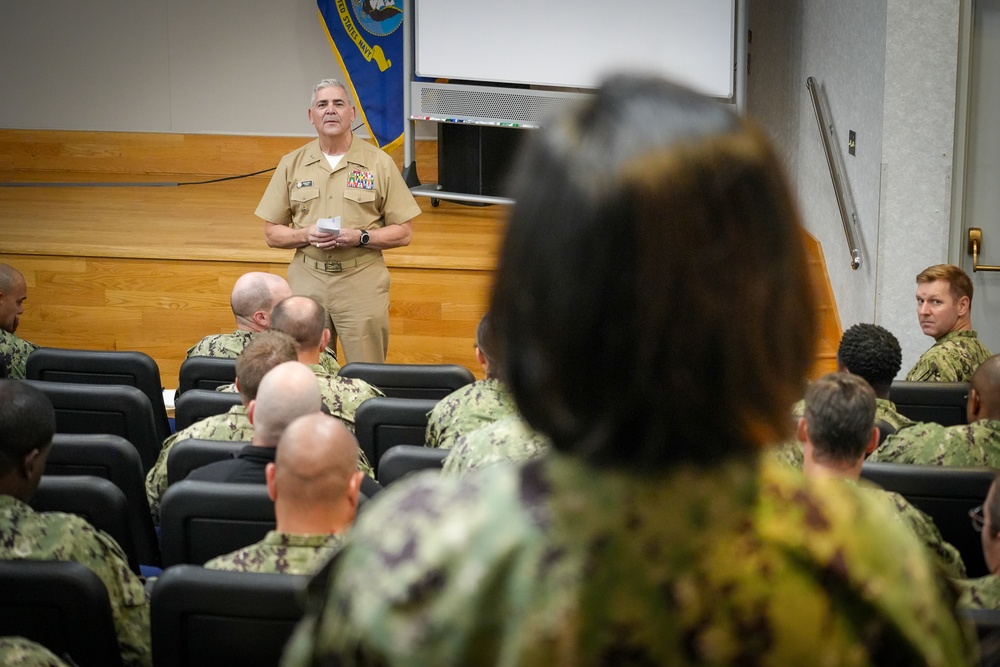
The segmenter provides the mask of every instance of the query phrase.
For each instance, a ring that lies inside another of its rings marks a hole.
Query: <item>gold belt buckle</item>
[[[326,261],[323,265],[324,270],[328,272],[339,272],[343,271],[341,261]]]

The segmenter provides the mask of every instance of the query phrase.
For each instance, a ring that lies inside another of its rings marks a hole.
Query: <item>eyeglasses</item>
[[[985,519],[983,513],[983,506],[981,505],[968,511],[974,531],[981,532],[985,526]]]

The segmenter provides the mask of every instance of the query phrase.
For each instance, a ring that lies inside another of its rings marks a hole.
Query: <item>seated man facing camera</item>
[[[968,664],[973,656],[971,636],[954,615],[954,594],[912,534],[838,480],[809,481],[758,456],[765,443],[780,441],[791,429],[788,413],[813,362],[816,318],[801,228],[781,167],[763,132],[718,103],[652,77],[621,75],[531,133],[515,169],[509,222],[490,307],[504,377],[527,424],[551,440],[551,451],[520,465],[499,463],[463,476],[417,475],[388,488],[359,518],[343,551],[322,574],[330,577],[286,648],[283,664],[476,665],[657,665]]]

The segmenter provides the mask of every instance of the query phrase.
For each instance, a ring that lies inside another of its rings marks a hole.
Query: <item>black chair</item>
[[[341,377],[356,378],[361,379],[378,388],[388,397],[418,399],[430,399],[439,400],[456,390],[475,381],[474,375],[465,367],[454,364],[392,364],[353,362],[342,367],[339,373]]]
[[[200,357],[188,357],[182,362],[179,373],[178,386],[175,395],[175,401],[186,392],[193,389],[199,389],[213,391],[218,387],[235,382],[235,358]]]
[[[179,431],[207,417],[227,412],[232,406],[241,404],[241,395],[237,393],[226,393],[203,389],[191,389],[175,400],[175,430]]]
[[[966,407],[969,393],[969,382],[919,382],[897,381],[891,384],[889,399],[895,404],[898,411],[906,417],[919,422],[935,422],[944,426],[948,426],[967,423]]]
[[[246,573],[210,570],[191,565],[178,565],[165,571],[152,587],[151,614],[152,648],[156,667],[186,667],[216,665],[275,665],[279,663],[284,646],[304,612],[304,594],[309,577],[302,575]]]
[[[57,382],[109,385],[126,385],[136,387],[148,397],[152,408],[157,439],[161,442],[171,434],[163,397],[163,389],[157,364],[149,355],[138,351],[102,351],[49,348],[38,348],[29,355],[26,366],[26,379]]]
[[[896,428],[891,424],[881,419],[876,419],[875,424],[879,429],[879,437],[878,444],[881,445],[889,435],[896,433]]]
[[[160,517],[162,562],[164,567],[184,563],[201,565],[213,558],[249,545],[262,539],[268,531],[275,528],[274,508],[264,484],[234,484],[183,480],[168,487],[162,500]]]
[[[123,385],[97,385],[25,380],[45,393],[55,408],[58,433],[70,433],[111,434],[120,436],[132,444],[139,453],[144,475],[154,465],[162,445],[155,428],[152,408],[146,395],[134,387]]]
[[[191,471],[214,462],[234,457],[249,442],[208,440],[200,439],[185,439],[174,444],[167,457],[167,480],[168,486],[186,478]]]
[[[441,469],[450,450],[403,444],[397,444],[386,451],[378,462],[378,480],[383,488],[414,472],[430,469]]]
[[[129,528],[139,562],[146,565],[158,566],[160,562],[159,546],[145,490],[142,466],[138,453],[130,443],[119,436],[102,434],[56,434],[47,459],[45,476],[70,475],[89,475],[109,480],[123,492],[127,502]]]
[[[383,397],[375,397],[365,401],[359,406],[355,416],[355,434],[361,448],[374,468],[377,478],[379,462],[383,454],[395,445],[424,441],[428,415],[438,401],[434,399],[423,399]]]
[[[79,476],[51,476],[43,475],[36,492],[29,503],[34,510],[41,512],[55,511],[75,514],[87,520],[90,524],[111,536],[122,548],[128,559],[130,569],[137,574],[141,575],[140,564],[129,522],[127,501],[122,491],[109,480],[85,475]]]
[[[969,577],[979,577],[988,573],[982,552],[980,535],[972,529],[968,515],[969,510],[983,503],[997,470],[990,468],[967,468],[891,463],[887,462],[865,462],[862,468],[862,477],[877,484],[887,490],[897,492],[933,519],[943,538],[958,549],[966,566]]]
[[[111,667],[123,665],[107,590],[97,575],[79,563],[68,561],[0,560],[0,636],[23,636],[44,646],[57,655],[68,656],[80,667]]]

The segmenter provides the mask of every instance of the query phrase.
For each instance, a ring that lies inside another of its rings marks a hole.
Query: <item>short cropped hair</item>
[[[902,360],[901,347],[896,337],[888,330],[878,325],[869,323],[860,323],[852,326],[843,333],[837,353],[837,359],[840,366],[863,378],[878,392],[886,392],[901,368]]]
[[[973,294],[973,283],[964,270],[957,266],[949,264],[938,264],[927,268],[917,275],[916,280],[917,284],[922,284],[940,280],[949,282],[950,288],[950,293],[955,301],[964,296],[968,296],[971,305]]]
[[[529,425],[550,438],[554,447],[595,463],[646,471],[687,462],[714,466],[727,456],[753,456],[760,447],[789,435],[787,409],[801,394],[813,357],[816,320],[799,219],[780,164],[764,132],[714,101],[654,77],[622,75],[607,80],[589,97],[532,133],[515,167],[508,231],[500,256],[491,306],[502,373]]]
[[[279,302],[272,311],[270,329],[290,335],[295,342],[296,348],[301,350],[319,347],[326,324],[326,313],[322,306],[312,297],[297,295],[285,299]]]
[[[855,461],[863,455],[870,441],[875,420],[876,400],[874,392],[865,380],[856,375],[848,373],[830,373],[809,384],[805,394],[805,410],[804,417],[808,425],[809,440],[813,445],[819,460],[839,462]]]
[[[269,330],[255,334],[236,360],[236,376],[239,381],[240,395],[248,401],[255,399],[260,382],[266,373],[279,364],[298,359],[294,340],[284,333]]]
[[[315,102],[317,93],[324,88],[333,87],[342,89],[350,106],[354,106],[350,91],[343,83],[336,79],[331,78],[327,78],[320,81],[313,87],[310,102],[310,108]]]
[[[21,380],[3,379],[0,383],[0,455],[0,472],[6,472],[27,454],[35,449],[43,450],[51,444],[56,427],[55,412],[51,402],[43,392]]]
[[[491,375],[497,375],[499,371],[497,364],[498,359],[495,352],[496,348],[496,338],[492,327],[489,313],[488,312],[482,316],[478,325],[476,335],[476,346],[485,358],[490,367]]]

